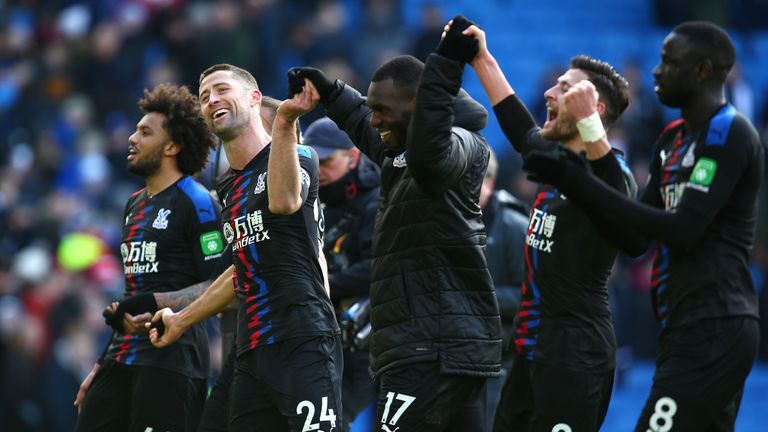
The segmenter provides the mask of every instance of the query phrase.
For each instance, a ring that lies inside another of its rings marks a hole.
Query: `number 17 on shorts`
[[[400,428],[395,425],[408,408],[415,400],[415,397],[400,393],[388,392],[386,397],[387,399],[381,419],[381,431],[388,432],[395,432]],[[393,401],[396,400],[402,402],[396,410],[392,414],[391,419],[390,416],[392,409]]]

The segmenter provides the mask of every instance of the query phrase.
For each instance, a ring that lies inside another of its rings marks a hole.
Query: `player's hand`
[[[320,98],[316,88],[308,78],[303,78],[304,83],[301,91],[295,94],[289,99],[283,101],[279,106],[277,110],[277,115],[283,117],[288,121],[293,122],[302,115],[312,110],[318,105]]]
[[[125,321],[125,314],[136,316],[144,313],[148,313],[152,314],[156,312],[158,307],[153,293],[144,293],[125,297],[107,307],[103,313],[106,323],[119,333],[128,334],[123,324]]]
[[[524,159],[523,167],[528,173],[528,178],[533,181],[540,183],[553,185],[566,194],[569,187],[573,182],[572,180],[579,175],[589,175],[591,168],[586,159],[584,154],[578,154],[564,147],[558,147],[553,149],[538,149],[530,151]]]
[[[146,312],[135,316],[128,313],[124,313],[123,323],[123,327],[126,335],[130,335],[137,334],[147,335],[149,331],[145,324],[150,322],[153,315],[149,312]]]
[[[102,314],[105,319],[105,323],[119,333],[124,334],[124,331],[122,319],[116,315],[117,310],[119,306],[119,302],[113,302],[108,306],[106,307]]]
[[[80,386],[73,405],[77,408],[78,415],[80,413],[82,406],[83,401],[86,394],[89,388],[96,373],[99,370],[100,366],[97,362],[92,369],[82,382]]]
[[[314,86],[319,96],[319,101],[323,103],[327,102],[331,97],[337,88],[335,82],[328,79],[323,72],[319,69],[311,67],[295,67],[288,70],[288,98],[292,98],[296,94],[300,93],[305,84],[304,79],[308,79]]]
[[[169,308],[164,308],[155,313],[151,321],[145,324],[146,328],[149,329],[149,335],[151,343],[157,348],[161,348],[171,345],[182,336],[186,329],[180,322],[178,315]],[[157,325],[161,323],[165,330],[159,331]]]
[[[582,80],[568,89],[564,96],[564,100],[565,110],[570,113],[573,118],[578,121],[588,117],[597,111],[599,95],[593,83],[588,80]]]
[[[477,27],[474,23],[460,15],[456,15],[445,27],[436,51],[437,54],[458,61],[469,63],[477,56],[479,49],[479,42],[477,38],[464,32],[471,26]]]

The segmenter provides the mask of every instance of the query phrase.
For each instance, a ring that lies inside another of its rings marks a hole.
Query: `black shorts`
[[[652,389],[634,431],[648,432],[687,431],[706,431],[710,432],[733,431],[736,415],[738,411],[744,384],[755,359],[759,342],[758,320],[748,317],[703,320],[687,326],[662,331],[659,340],[659,347]]]
[[[234,375],[236,354],[235,350],[231,350],[222,366],[221,371],[205,403],[202,414],[199,421],[198,432],[228,432],[229,418],[229,394]]]
[[[229,398],[230,432],[253,431],[277,432],[284,431],[300,432],[304,430],[321,431],[342,431],[343,423],[341,387],[343,360],[339,336],[319,336],[306,338],[297,338],[256,348],[241,354],[237,357],[234,377]]]
[[[175,432],[194,431],[205,399],[205,380],[193,380],[181,374],[162,369],[144,366],[129,366],[107,360],[98,370],[85,397],[75,430],[76,432],[99,431],[129,432],[166,431]]]
[[[377,431],[394,432],[485,431],[486,399],[486,378],[460,375],[449,375],[440,373],[440,365],[436,362],[407,364],[381,373],[376,415]]]
[[[501,397],[495,413],[493,432],[500,432],[583,432],[598,431],[604,420],[609,403],[613,385],[613,370],[598,372],[573,370],[530,361],[520,355],[516,355],[507,379],[502,390]]]

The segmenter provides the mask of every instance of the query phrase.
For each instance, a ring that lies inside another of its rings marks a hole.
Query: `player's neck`
[[[184,175],[176,167],[170,168],[166,167],[162,167],[154,174],[145,178],[147,189],[147,194],[151,197],[155,196],[178,181]]]
[[[582,152],[588,151],[586,145],[577,133],[574,137],[569,140],[562,142],[566,147],[578,154]]]
[[[684,121],[686,132],[692,132],[697,131],[703,127],[711,118],[726,102],[724,95],[722,91],[714,91],[704,92],[702,91],[692,98],[690,102],[685,107],[681,107],[681,116]]]
[[[226,155],[231,167],[238,170],[242,169],[260,152],[270,143],[271,139],[269,135],[264,129],[259,119],[258,121],[252,121],[250,125],[242,130],[237,136],[230,140],[224,140],[223,143]]]

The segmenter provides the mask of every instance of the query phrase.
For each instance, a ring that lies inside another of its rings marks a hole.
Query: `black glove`
[[[316,88],[319,94],[321,104],[329,100],[337,88],[334,81],[330,81],[320,69],[309,67],[295,67],[288,70],[288,96],[290,99],[294,95],[302,91],[304,84],[304,78],[309,79]]]
[[[567,195],[566,191],[570,186],[574,184],[574,180],[580,175],[588,175],[591,171],[591,167],[585,157],[585,153],[578,154],[564,147],[558,147],[551,149],[536,149],[529,152],[524,159],[523,167],[528,173],[528,179],[540,183],[550,184],[556,187]]]
[[[106,310],[102,313],[107,324],[120,333],[124,333],[123,320],[124,313],[128,313],[132,315],[137,315],[142,313],[149,312],[153,314],[158,310],[158,306],[152,293],[145,293],[127,297],[120,299],[117,309],[113,315]]]
[[[440,42],[436,50],[437,54],[448,58],[466,63],[472,61],[477,54],[479,49],[477,40],[473,37],[461,34],[468,27],[475,24],[464,17],[464,16],[458,15],[453,18],[450,29],[445,36]]]

